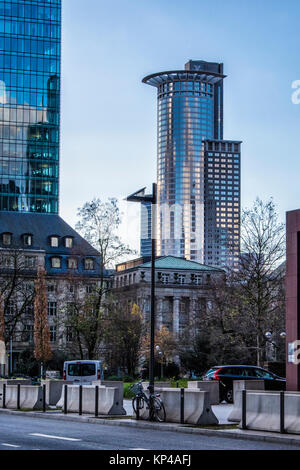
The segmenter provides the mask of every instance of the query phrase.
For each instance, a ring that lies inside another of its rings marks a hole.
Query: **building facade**
[[[4,312],[6,334],[13,342],[13,365],[17,364],[21,352],[29,348],[33,348],[34,338],[34,301],[35,293],[34,284],[37,278],[38,267],[44,268],[46,274],[48,313],[52,350],[73,351],[74,333],[68,322],[68,317],[75,306],[78,311],[81,302],[101,286],[103,279],[101,273],[101,259],[98,252],[92,247],[75,231],[58,216],[51,215],[12,213],[6,212],[0,214],[1,229],[0,236],[0,293],[1,305]],[[105,270],[105,289],[110,289],[110,280],[108,274]]]
[[[143,82],[156,88],[158,92],[158,163],[157,172],[158,186],[157,251],[159,256],[172,255],[203,263],[207,260],[205,214],[207,202],[205,188],[207,183],[205,171],[206,160],[205,141],[217,140],[223,143],[223,81],[225,77],[223,73],[223,64],[200,61],[189,61],[184,70],[157,73],[146,77]],[[231,264],[229,256],[224,264]],[[225,265],[218,262],[216,266]]]
[[[217,266],[230,266],[236,269],[240,252],[240,224],[241,202],[241,142],[223,141],[215,140],[211,141],[207,140],[204,144],[205,152],[204,163],[205,197],[204,222],[205,257],[205,264]]]
[[[59,151],[60,129],[60,68],[61,46],[61,0],[0,0],[0,211],[7,211],[57,214],[59,199]]]
[[[206,310],[210,300],[209,288],[212,278],[221,276],[225,273],[222,270],[180,258],[169,256],[156,259],[156,328],[160,329],[163,325],[177,338],[184,329],[194,320],[200,317]],[[150,315],[151,303],[150,294],[151,272],[151,262],[146,262],[142,259],[132,261],[118,265],[116,269],[113,291],[120,301],[131,302],[139,306],[145,321],[150,321]]]

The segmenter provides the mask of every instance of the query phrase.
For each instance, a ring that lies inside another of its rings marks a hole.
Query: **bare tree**
[[[111,199],[107,202],[103,202],[97,198],[86,204],[78,210],[79,221],[76,228],[83,236],[99,253],[99,276],[93,280],[75,277],[69,281],[75,285],[73,299],[67,307],[68,314],[67,317],[68,326],[74,336],[77,347],[81,356],[88,355],[89,359],[96,359],[99,354],[101,343],[103,339],[104,325],[105,299],[110,289],[110,281],[109,276],[106,270],[112,267],[122,257],[131,253],[131,249],[122,243],[117,234],[117,231],[121,223],[121,218],[116,199]]]
[[[283,327],[284,321],[284,304],[283,273],[279,266],[283,262],[285,254],[285,225],[279,222],[273,199],[265,202],[257,198],[252,208],[244,211],[242,219],[242,254],[240,258],[239,269],[234,276],[234,280],[238,287],[243,303],[243,315],[247,317],[248,331],[255,332],[257,365],[262,365],[264,348],[266,342],[265,333],[272,328],[276,330]]]
[[[121,216],[116,199],[112,198],[106,202],[102,202],[99,198],[86,203],[83,207],[78,210],[78,215],[81,219],[75,227],[91,245],[99,252],[101,259],[101,273],[103,278],[104,268],[114,268],[116,263],[125,256],[134,253],[131,249],[122,242],[117,234],[117,231],[121,223]]]
[[[111,298],[108,304],[105,317],[104,348],[103,352],[107,363],[111,369],[116,371],[120,368],[127,372],[130,376],[134,376],[140,359],[140,351],[142,335],[144,334],[145,326],[143,321],[143,317],[139,308],[136,304],[129,302],[125,303]]]
[[[11,338],[16,338],[18,331],[21,331],[25,323],[25,315],[32,306],[34,297],[34,284],[32,280],[32,275],[27,268],[24,254],[21,250],[15,249],[6,250],[0,254],[0,298],[2,303],[3,319],[2,333],[4,338],[4,342],[7,344]]]
[[[238,269],[228,270],[226,278],[211,282],[211,306],[207,313],[204,324],[210,333],[210,345],[211,351],[210,358],[221,362],[226,361],[234,362],[243,360],[249,362],[254,362],[262,367],[267,343],[266,333],[270,330],[280,349],[280,334],[284,329],[285,307],[284,284],[283,279],[284,273],[281,267],[285,252],[285,225],[279,222],[275,206],[272,199],[266,202],[256,199],[252,208],[244,211],[242,219],[242,252],[240,256]]]

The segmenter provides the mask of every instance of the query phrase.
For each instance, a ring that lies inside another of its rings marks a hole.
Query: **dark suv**
[[[203,377],[204,380],[219,380],[220,384],[220,402],[225,401],[228,403],[233,403],[233,380],[264,380],[265,386],[265,390],[285,390],[286,386],[286,380],[266,370],[255,366],[235,365],[229,366],[216,366],[210,369]]]

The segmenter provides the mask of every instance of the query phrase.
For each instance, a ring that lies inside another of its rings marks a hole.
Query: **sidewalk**
[[[212,429],[201,427],[195,427],[187,425],[183,425],[172,423],[155,423],[144,421],[136,421],[136,419],[116,417],[102,417],[96,418],[89,415],[80,416],[73,414],[64,415],[61,411],[47,411],[47,413],[37,412],[27,412],[7,410],[0,409],[0,414],[8,414],[16,416],[67,421],[78,422],[102,425],[132,427],[141,429],[154,430],[163,432],[168,431],[189,434],[194,434],[215,437],[221,437],[233,439],[238,439],[256,441],[263,441],[271,443],[284,443],[300,447],[300,435],[284,434],[280,434],[268,432],[252,431],[243,431],[237,428],[229,429]]]

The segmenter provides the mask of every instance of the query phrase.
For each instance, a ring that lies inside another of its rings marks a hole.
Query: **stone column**
[[[156,325],[157,329],[160,329],[163,324],[163,309],[164,297],[158,297],[157,300],[157,304],[156,321]]]
[[[174,297],[173,300],[173,333],[175,337],[179,335],[179,325],[180,307],[180,297]]]

